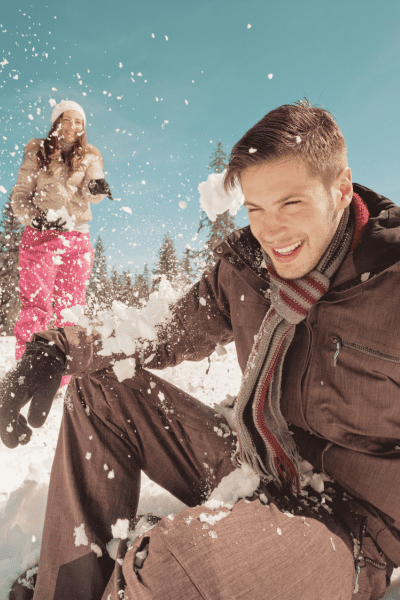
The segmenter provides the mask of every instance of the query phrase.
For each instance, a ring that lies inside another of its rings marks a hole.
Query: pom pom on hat
[[[77,102],[71,101],[62,100],[60,103],[55,105],[51,115],[51,120],[53,124],[59,116],[66,111],[69,110],[78,112],[83,118],[84,126],[86,126],[86,117],[85,113],[83,109]]]

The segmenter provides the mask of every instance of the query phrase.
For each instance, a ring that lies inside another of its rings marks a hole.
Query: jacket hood
[[[344,262],[352,262],[351,269],[346,269],[350,276],[344,278],[358,284],[361,275],[367,271],[375,274],[400,261],[400,208],[387,198],[359,184],[353,184],[354,192],[359,195],[367,207],[370,217],[363,230],[360,242]],[[222,260],[230,264],[233,269],[257,291],[263,296],[268,287],[269,277],[267,269],[262,266],[263,256],[260,244],[251,232],[250,225],[233,232],[220,244],[214,250],[215,255]],[[345,280],[341,278],[341,286]]]

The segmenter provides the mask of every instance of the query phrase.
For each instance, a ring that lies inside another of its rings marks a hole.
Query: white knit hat
[[[66,111],[70,110],[78,112],[83,118],[84,122],[84,126],[86,126],[86,117],[85,113],[83,109],[77,102],[65,100],[62,100],[60,103],[55,105],[51,115],[51,120],[53,124],[60,115]]]

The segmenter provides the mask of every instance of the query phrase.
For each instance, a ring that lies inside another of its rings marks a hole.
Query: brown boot
[[[9,600],[30,600],[33,598],[34,590],[36,582],[38,567],[37,566],[33,568],[28,570],[15,581],[12,586],[9,595]]]

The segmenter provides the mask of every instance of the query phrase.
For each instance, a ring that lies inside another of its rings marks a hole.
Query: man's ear
[[[337,188],[340,193],[339,201],[341,210],[345,208],[351,203],[353,197],[353,193],[352,176],[351,169],[347,166],[340,172],[337,181]]]

